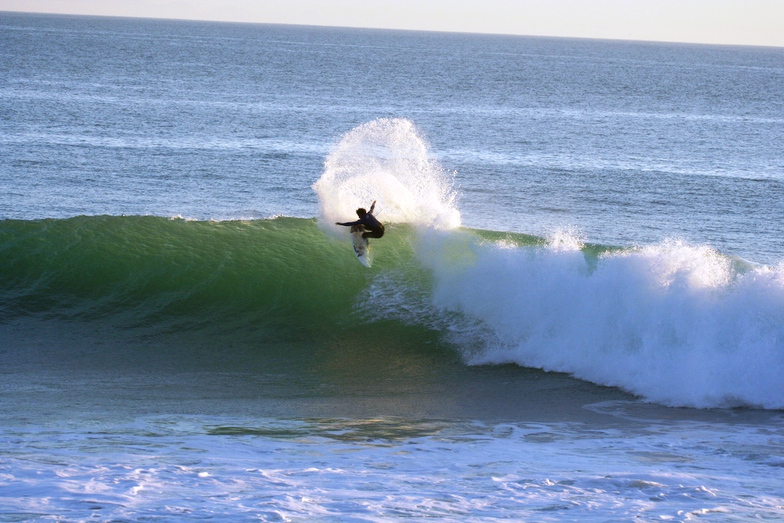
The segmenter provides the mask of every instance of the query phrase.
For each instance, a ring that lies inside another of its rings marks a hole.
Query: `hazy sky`
[[[784,46],[784,0],[223,0],[0,0],[0,10],[231,21],[474,32],[688,42]]]

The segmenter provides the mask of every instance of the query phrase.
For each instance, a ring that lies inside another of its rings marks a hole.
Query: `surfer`
[[[373,213],[375,207],[376,201],[373,201],[369,211],[363,208],[359,208],[356,210],[359,220],[352,222],[336,222],[337,225],[346,226],[361,226],[367,231],[362,234],[362,238],[367,240],[369,238],[381,238],[383,235],[385,230],[383,224],[377,220]]]

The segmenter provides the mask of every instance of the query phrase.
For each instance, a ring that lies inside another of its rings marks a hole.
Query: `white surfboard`
[[[358,260],[366,267],[370,268],[372,264],[372,258],[370,252],[368,240],[361,237],[364,231],[365,232],[364,228],[360,225],[356,225],[351,227],[350,231],[352,235],[352,244]]]

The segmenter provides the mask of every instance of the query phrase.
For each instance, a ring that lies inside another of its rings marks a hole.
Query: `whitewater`
[[[421,521],[776,521],[784,515],[784,219],[782,49],[771,49],[0,13],[0,326],[0,521],[179,521],[186,518],[222,521]],[[343,223],[374,202],[387,234],[370,242],[375,262],[370,270],[357,262]]]
[[[377,199],[387,222],[413,225],[412,245],[418,261],[433,273],[432,301],[409,320],[414,321],[457,312],[460,320],[444,320],[443,329],[472,332],[465,341],[453,336],[470,364],[500,364],[509,362],[550,371],[565,372],[601,385],[616,386],[660,404],[702,408],[743,406],[784,409],[784,350],[784,266],[756,266],[720,253],[711,247],[673,240],[638,248],[614,249],[588,245],[576,235],[564,230],[535,243],[485,239],[477,231],[461,230],[459,213],[454,204],[456,195],[448,174],[432,159],[425,142],[409,120],[377,120],[350,131],[326,159],[324,175],[313,185],[320,198],[319,222],[328,233],[335,233],[334,221],[351,214],[353,203]],[[401,299],[384,299],[382,317],[417,306],[406,302],[405,282],[387,278],[379,285],[393,285]]]

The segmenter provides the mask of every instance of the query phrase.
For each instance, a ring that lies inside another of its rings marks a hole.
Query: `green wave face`
[[[376,258],[372,270],[361,265],[355,258],[348,233],[335,238],[321,230],[314,219],[284,218],[248,221],[202,222],[149,217],[96,217],[35,221],[0,221],[0,362],[4,369],[27,369],[37,373],[52,371],[66,380],[102,375],[110,389],[128,381],[128,395],[152,394],[172,383],[184,383],[170,394],[202,394],[278,397],[269,408],[288,412],[292,401],[305,413],[312,398],[376,394],[384,387],[394,393],[431,388],[434,373],[442,377],[465,369],[458,353],[427,321],[410,322],[385,316],[389,311],[382,297],[373,295],[374,282],[391,274],[417,292],[430,293],[432,275],[418,264],[412,248],[413,229],[392,225],[383,239],[370,242]],[[222,385],[216,393],[215,382],[235,383],[237,387]]]
[[[317,228],[314,220],[287,218],[253,221],[205,222],[176,220],[154,217],[80,217],[64,220],[0,221],[0,292],[3,298],[0,313],[5,318],[31,314],[64,319],[106,319],[130,327],[181,321],[191,326],[243,325],[252,322],[296,325],[300,328],[324,329],[352,311],[355,299],[373,275],[355,260],[349,243],[330,238]],[[373,245],[379,251],[377,271],[411,254],[403,238]]]

